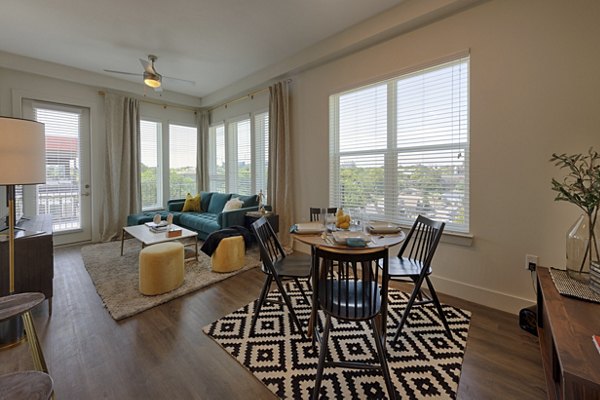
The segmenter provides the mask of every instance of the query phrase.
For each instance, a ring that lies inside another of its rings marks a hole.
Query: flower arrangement
[[[600,154],[590,148],[587,154],[578,154],[570,155],[553,153],[550,161],[555,163],[560,169],[567,169],[568,173],[562,180],[552,179],[552,190],[558,192],[554,201],[567,201],[577,206],[586,214],[588,221],[588,240],[579,272],[582,272],[586,263],[599,260],[599,249],[595,231],[600,204]]]

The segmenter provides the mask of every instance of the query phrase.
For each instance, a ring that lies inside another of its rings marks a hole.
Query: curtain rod
[[[245,99],[248,98],[252,99],[254,96],[265,91],[269,90],[269,87],[267,86],[244,95],[226,102],[222,103],[218,105],[208,109],[208,111],[212,111],[218,108],[223,107],[227,108],[229,105]],[[288,83],[292,82],[292,81],[291,77],[287,79],[283,80],[283,82],[287,82]]]
[[[162,106],[164,110],[165,109],[169,107],[171,108],[175,108],[184,110],[189,111],[193,111],[195,115],[199,109],[200,108],[196,108],[185,106],[173,105],[162,103],[155,101],[149,100],[142,98],[137,97],[139,96],[132,96],[134,97],[140,101],[145,103],[157,105]],[[105,91],[100,90],[98,93],[99,95],[103,96],[107,95]]]

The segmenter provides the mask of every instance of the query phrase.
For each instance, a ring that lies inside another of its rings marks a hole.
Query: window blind
[[[52,214],[53,229],[58,232],[81,228],[81,220],[80,205],[81,201],[80,188],[80,134],[81,114],[79,110],[62,107],[54,108],[50,106],[33,105],[34,118],[45,125],[46,149],[46,184],[37,185],[37,214]]]
[[[216,192],[225,192],[226,190],[225,139],[225,129],[224,124],[209,127],[209,160],[208,164],[209,172],[209,190]]]
[[[141,151],[140,158],[141,164],[140,168],[141,180],[141,186],[142,210],[162,208],[161,162],[160,142],[161,134],[161,124],[157,122],[145,120],[140,120],[140,147]]]
[[[330,204],[347,208],[364,207],[370,218],[385,220],[411,225],[419,214],[446,222],[448,231],[469,232],[469,177],[468,173],[469,139],[468,115],[469,111],[469,58],[465,57],[381,82],[330,96]]]
[[[196,173],[197,163],[197,128],[188,126],[169,124],[169,194],[171,199],[184,198],[187,193],[195,194],[198,190]]]
[[[261,189],[266,198],[268,174],[269,144],[269,119],[268,112],[262,112],[252,115],[244,115],[229,121],[209,127],[209,187],[211,191],[230,192],[245,195],[257,194]]]
[[[244,195],[248,195],[253,194],[252,175],[252,143],[250,119],[244,119],[242,120],[229,123],[228,128],[228,135],[232,140],[230,148],[233,150],[230,155],[231,161],[229,171],[230,175],[229,186],[229,191]]]

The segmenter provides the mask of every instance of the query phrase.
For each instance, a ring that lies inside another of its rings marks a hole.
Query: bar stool
[[[29,341],[30,350],[33,360],[35,369],[47,373],[48,371],[47,367],[38,338],[30,311],[45,300],[44,294],[35,292],[36,293],[21,293],[0,297],[0,322],[14,317],[21,316],[23,321],[28,343]]]
[[[53,382],[50,376],[46,373],[38,371],[22,371],[6,374],[0,376],[0,399],[50,399],[53,392]]]

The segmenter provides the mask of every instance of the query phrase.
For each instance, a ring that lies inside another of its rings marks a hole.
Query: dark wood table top
[[[6,374],[0,376],[0,399],[49,399],[53,390],[53,382],[50,376],[44,372],[36,371],[23,371]]]
[[[558,292],[552,280],[549,269],[540,266],[537,271],[539,281],[542,288],[544,303],[551,329],[554,343],[563,374],[569,374],[576,380],[591,383],[600,386],[600,355],[592,341],[592,335],[600,335],[600,304],[563,296]]]
[[[42,293],[35,292],[33,293],[21,293],[0,297],[0,321],[14,317],[32,309],[33,308],[44,301],[45,297]]]

